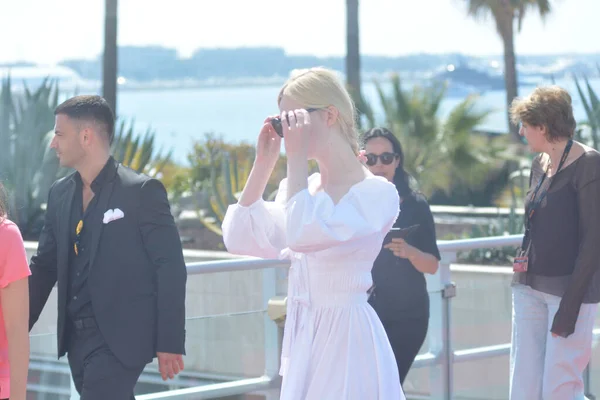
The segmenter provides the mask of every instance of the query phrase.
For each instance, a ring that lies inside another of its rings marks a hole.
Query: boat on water
[[[97,81],[83,79],[77,72],[72,69],[65,66],[56,65],[52,66],[46,66],[22,64],[16,64],[14,65],[0,66],[0,82],[10,77],[12,84],[12,90],[16,92],[20,92],[24,91],[26,87],[30,90],[35,90],[46,80],[56,81],[61,93],[68,92],[97,92],[101,84]]]

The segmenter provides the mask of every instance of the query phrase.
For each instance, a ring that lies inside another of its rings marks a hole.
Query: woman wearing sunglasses
[[[402,212],[393,227],[398,228],[416,227],[405,239],[393,238],[385,243],[374,264],[372,272],[374,284],[369,301],[381,319],[393,349],[398,367],[401,382],[403,382],[426,337],[429,317],[429,300],[424,273],[434,274],[437,270],[440,256],[437,246],[434,221],[428,204],[424,197],[414,192],[411,188],[409,182],[410,177],[403,167],[403,154],[401,144],[392,132],[384,128],[374,128],[364,133],[362,139],[367,166],[374,175],[381,176],[394,183],[399,194]]]
[[[280,372],[282,376],[281,400],[404,400],[392,349],[380,320],[368,301],[367,291],[372,284],[371,268],[385,237],[398,215],[399,200],[396,188],[385,179],[371,174],[357,158],[359,151],[355,124],[356,111],[350,96],[334,72],[323,68],[295,72],[277,97],[281,116],[267,118],[259,134],[256,159],[238,203],[228,209],[223,224],[224,243],[231,253],[269,258],[284,258],[292,260],[288,276],[287,309]],[[287,156],[287,178],[282,181],[275,201],[267,202],[262,199],[266,184],[279,157],[282,136]],[[317,161],[320,173],[308,176],[308,162],[311,158]]]
[[[30,274],[25,250],[20,232],[17,226],[6,218],[6,206],[2,186],[0,183],[0,399],[25,400],[29,357],[29,311],[28,278]]]

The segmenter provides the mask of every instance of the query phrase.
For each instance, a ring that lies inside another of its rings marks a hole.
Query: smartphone
[[[398,238],[405,239],[407,238],[418,229],[420,225],[416,224],[405,228],[392,228],[388,234],[387,233],[385,241],[387,242],[391,241],[392,238]]]

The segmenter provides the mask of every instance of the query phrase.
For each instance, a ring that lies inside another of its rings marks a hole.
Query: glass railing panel
[[[71,383],[70,370],[65,358],[57,361],[56,342],[56,334],[35,334],[30,336],[30,365],[28,379],[28,385],[27,400],[69,400],[71,392],[70,383]]]
[[[234,381],[263,376],[265,369],[265,355],[264,328],[266,312],[260,311],[227,315],[187,318],[186,354],[184,358],[185,369],[175,379],[164,382],[160,376],[157,360],[148,365],[145,369],[136,387],[136,395],[146,394],[165,391]]]

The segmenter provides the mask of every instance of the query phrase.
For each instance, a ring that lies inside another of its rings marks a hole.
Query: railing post
[[[277,324],[269,317],[268,313],[265,313],[264,318],[264,339],[265,375],[271,378],[277,377],[279,372],[280,353],[279,348],[279,329]],[[267,268],[263,270],[263,283],[262,287],[263,297],[263,304],[266,306],[269,302],[269,300],[275,297],[277,293],[277,275],[276,268]]]
[[[450,264],[456,260],[456,252],[442,252],[438,273],[432,276],[427,276],[427,283],[430,294],[430,315],[429,340],[430,352],[436,355],[437,360],[436,366],[431,368],[430,376],[431,388],[431,398],[438,400],[452,400],[453,396],[453,349],[451,339],[451,306],[450,299],[456,295],[455,284],[451,281]]]
[[[591,393],[591,359],[584,371],[583,377],[584,383],[584,391],[585,395],[588,400],[594,400],[597,398],[592,394]]]

